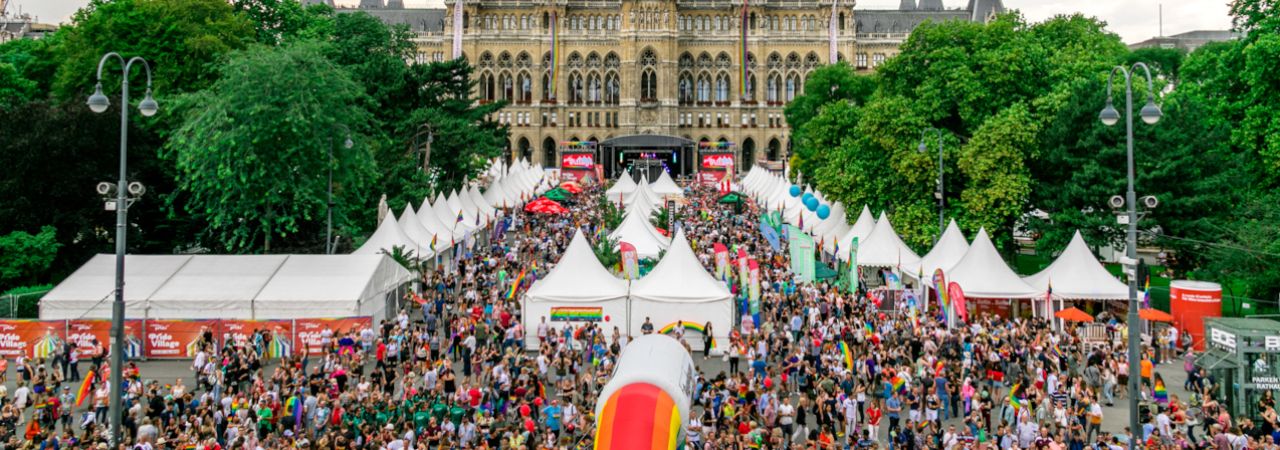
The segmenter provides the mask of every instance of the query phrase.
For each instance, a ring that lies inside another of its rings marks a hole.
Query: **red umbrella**
[[[575,194],[579,194],[583,192],[583,188],[576,182],[572,181],[568,181],[561,183],[559,187],[570,193]]]
[[[529,213],[548,214],[564,214],[568,213],[568,210],[558,203],[545,197],[542,197],[530,202],[525,205],[524,210]]]
[[[1068,321],[1079,322],[1093,322],[1094,318],[1087,313],[1075,307],[1071,307],[1055,313],[1054,316]]]
[[[1139,317],[1145,320],[1159,322],[1173,322],[1174,317],[1168,313],[1155,309],[1151,309],[1140,309],[1139,313]]]

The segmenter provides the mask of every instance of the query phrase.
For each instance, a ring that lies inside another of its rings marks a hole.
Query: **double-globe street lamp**
[[[1146,105],[1142,107],[1139,114],[1143,121],[1149,125],[1153,125],[1158,122],[1162,115],[1161,111],[1154,101],[1154,86],[1148,66],[1141,62],[1137,62],[1130,67],[1115,66],[1108,77],[1106,105],[1099,115],[1100,121],[1107,126],[1115,125],[1121,117],[1112,104],[1112,85],[1117,72],[1124,75],[1126,108],[1127,188],[1125,200],[1127,217],[1126,257],[1123,263],[1130,269],[1135,271],[1129,275],[1129,310],[1127,318],[1128,332],[1129,379],[1128,384],[1129,400],[1130,442],[1135,442],[1141,429],[1139,418],[1139,391],[1141,384],[1139,367],[1141,362],[1140,339],[1141,330],[1137,299],[1136,254],[1136,227],[1138,219],[1136,208],[1136,196],[1134,186],[1133,113],[1133,73],[1140,67],[1145,75],[1148,87]]]
[[[149,64],[141,57],[134,57],[126,61],[119,53],[109,52],[102,57],[98,66],[96,90],[88,99],[87,104],[94,113],[104,113],[110,105],[109,99],[102,91],[102,72],[107,61],[114,58],[122,64],[121,95],[120,157],[118,182],[115,187],[116,233],[116,253],[115,296],[112,305],[111,335],[112,339],[109,411],[109,438],[115,447],[119,442],[122,415],[121,402],[121,393],[124,340],[124,278],[128,200],[126,190],[140,191],[140,189],[126,189],[127,153],[127,134],[129,110],[129,77],[134,63],[141,63],[147,76],[147,87],[144,99],[138,105],[139,112],[144,116],[153,116],[159,108],[152,96],[151,88],[152,82]]]
[[[917,149],[919,153],[927,153],[927,146],[925,141],[926,135],[930,132],[936,133],[938,144],[938,169],[937,188],[934,195],[938,198],[939,218],[939,226],[938,237],[935,243],[939,241],[946,227],[945,218],[945,201],[944,178],[944,151],[943,130],[937,128],[929,127],[922,130],[920,142]]]

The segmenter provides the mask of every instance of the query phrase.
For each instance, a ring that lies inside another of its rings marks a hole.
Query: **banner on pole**
[[[729,260],[728,249],[724,244],[717,242],[714,246],[716,278],[723,281],[727,279],[729,267]]]
[[[815,243],[812,237],[793,225],[787,225],[787,231],[789,238],[789,243],[791,259],[791,266],[792,272],[799,282],[812,282],[815,278],[815,261],[814,257]]]
[[[760,296],[761,292],[759,263],[753,259],[749,261],[749,283],[748,292],[750,303],[750,314],[755,315],[760,314]]]
[[[634,245],[626,242],[620,242],[619,245],[624,278],[631,280],[639,279],[638,252]]]
[[[74,345],[74,350],[79,360],[85,360],[92,357],[95,346],[93,340],[97,339],[108,355],[113,351],[110,333],[110,320],[75,319],[67,321],[67,340]],[[144,347],[142,338],[143,320],[125,320],[125,342],[126,346],[124,355],[126,359],[142,358]]]
[[[860,272],[857,263],[857,255],[859,247],[859,238],[855,236],[851,241],[849,250],[850,254],[849,261],[850,267],[849,280],[850,278],[849,291],[852,292],[857,292],[860,281]]]
[[[955,309],[956,313],[962,321],[969,322],[967,311],[966,301],[962,290],[959,284],[953,281],[949,283],[948,290],[948,299]]]

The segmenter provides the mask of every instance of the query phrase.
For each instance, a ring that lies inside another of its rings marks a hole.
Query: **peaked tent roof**
[[[526,293],[526,298],[530,301],[581,303],[598,302],[625,299],[628,295],[628,282],[615,277],[600,263],[580,229],[579,228],[557,263],[548,274],[532,285]]]
[[[663,170],[657,180],[649,185],[654,193],[658,194],[661,196],[678,196],[683,195],[683,189],[678,186],[672,179],[667,171]]]
[[[399,226],[394,215],[389,214],[383,220],[376,230],[364,244],[359,248],[352,252],[352,254],[366,254],[391,253],[391,249],[397,246],[401,246],[410,249],[417,247],[410,238],[406,236]]]
[[[424,199],[416,214],[421,225],[430,233],[437,237],[436,251],[439,251],[450,246],[455,239],[455,234],[452,229],[439,219],[428,200]]]
[[[402,231],[416,245],[406,249],[413,251],[415,255],[421,258],[433,257],[435,252],[431,250],[430,245],[434,235],[419,221],[416,213],[413,209],[411,204],[406,204],[403,212],[399,217],[399,223]]]
[[[632,283],[631,295],[633,299],[667,303],[704,303],[729,300],[731,295],[724,283],[716,279],[702,266],[681,230],[672,241],[670,248],[662,260],[644,277]]]
[[[626,242],[636,247],[638,256],[642,258],[656,258],[661,251],[668,248],[670,244],[670,240],[661,234],[650,224],[648,216],[629,211],[624,215],[624,219],[619,225],[617,229],[610,233],[609,237],[622,242]]]
[[[883,211],[871,232],[866,239],[865,244],[860,242],[857,257],[857,264],[861,266],[884,267],[916,267],[919,263],[920,257],[902,241]]]
[[[868,208],[865,204],[858,217],[846,234],[841,237],[839,242],[841,249],[839,256],[843,261],[848,261],[853,238],[857,236],[860,247],[865,244],[869,236],[876,225],[876,221]]]
[[[610,199],[618,199],[620,194],[625,197],[637,188],[637,185],[628,170],[626,170],[620,175],[618,179],[610,188],[606,190],[606,196]]]
[[[1039,290],[1047,291],[1052,284],[1054,297],[1069,299],[1128,300],[1128,286],[1110,274],[1097,259],[1077,230],[1069,244],[1050,266],[1038,273],[1023,279],[1026,283]]]
[[[978,233],[964,256],[953,267],[946,271],[948,281],[958,283],[966,298],[1011,298],[1015,299],[1034,298],[1043,295],[1043,291],[1029,285],[1025,282],[1006,264],[997,251],[983,227]]]
[[[947,270],[954,266],[969,251],[969,244],[953,218],[937,243],[921,260],[918,272],[907,275],[917,276],[921,274],[925,277],[931,277],[937,269]]]

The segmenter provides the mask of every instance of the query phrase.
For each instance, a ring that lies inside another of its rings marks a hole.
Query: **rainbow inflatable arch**
[[[684,423],[687,423],[696,370],[690,355],[677,340],[661,334],[638,337],[626,346],[620,357],[613,378],[603,387],[595,409],[597,422],[594,444],[595,450],[673,450],[684,448]]]
[[[660,329],[659,328],[659,333],[664,334],[670,334],[679,326],[688,331],[695,331],[704,335],[706,334],[705,327],[701,324],[695,322],[685,321],[676,321],[668,324]],[[711,346],[712,350],[717,348],[717,341],[712,336]]]

